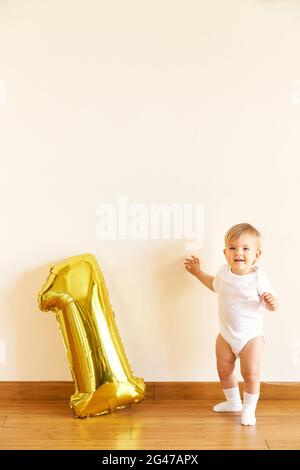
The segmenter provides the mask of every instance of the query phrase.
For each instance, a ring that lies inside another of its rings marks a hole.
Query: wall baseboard
[[[0,381],[0,400],[45,400],[49,401],[65,400],[69,400],[70,395],[74,393],[73,383],[69,381]],[[219,382],[146,382],[147,389],[146,400],[199,400],[203,399],[210,400],[216,400],[224,398]],[[300,399],[300,382],[274,382],[276,383],[263,382],[261,385],[261,399]],[[242,392],[243,385],[239,383]]]

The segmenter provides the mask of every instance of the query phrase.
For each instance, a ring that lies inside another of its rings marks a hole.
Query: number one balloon
[[[72,257],[50,269],[50,274],[38,297],[39,306],[42,311],[54,311],[60,326],[75,386],[75,393],[71,396],[70,404],[75,416],[82,418],[112,412],[116,409],[125,407],[133,403],[137,403],[143,400],[145,392],[144,379],[134,377],[117,328],[104,278],[94,256],[90,254],[86,254]]]

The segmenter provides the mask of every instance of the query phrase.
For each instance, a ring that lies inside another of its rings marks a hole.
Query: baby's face
[[[233,273],[241,275],[247,274],[252,272],[255,262],[259,259],[261,252],[259,248],[257,237],[249,234],[243,234],[240,238],[229,241],[224,250],[225,257]]]

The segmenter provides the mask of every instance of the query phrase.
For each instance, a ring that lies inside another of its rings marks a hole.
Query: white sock
[[[244,425],[254,425],[256,424],[255,411],[259,396],[259,393],[251,394],[244,392],[243,409],[242,408],[241,420],[241,424]]]
[[[229,389],[223,389],[223,391],[225,395],[227,401],[225,402],[220,403],[214,406],[213,409],[216,412],[237,412],[242,410],[242,404],[240,396],[239,387],[237,386]]]

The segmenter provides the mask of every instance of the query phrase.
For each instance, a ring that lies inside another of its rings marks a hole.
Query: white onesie
[[[258,336],[263,336],[263,318],[260,307],[262,303],[259,296],[267,292],[277,297],[277,294],[271,286],[264,271],[261,266],[255,266],[255,271],[245,275],[239,275],[235,274],[231,271],[230,267],[227,263],[219,269],[213,281],[213,288],[215,292],[219,294],[219,320],[220,332],[223,337],[229,344],[233,352],[237,357],[248,342],[250,340]]]

